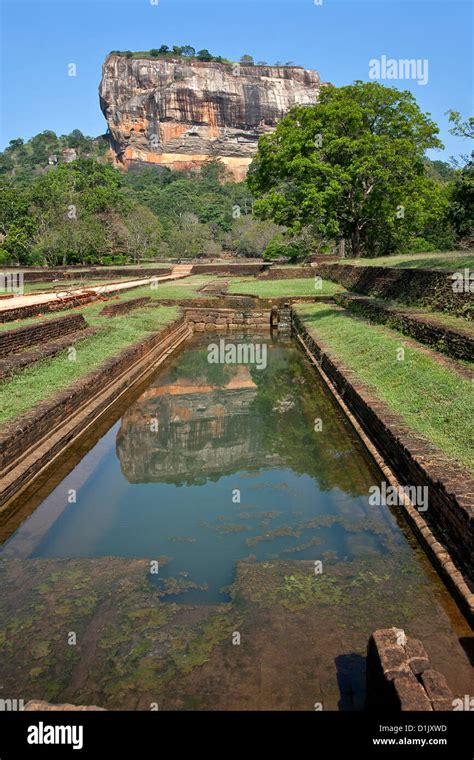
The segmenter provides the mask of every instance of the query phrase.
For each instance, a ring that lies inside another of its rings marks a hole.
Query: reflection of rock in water
[[[247,366],[235,366],[227,383],[221,388],[209,384],[208,379],[182,379],[168,385],[158,385],[147,390],[124,415],[117,439],[117,452],[123,472],[129,482],[178,481],[189,482],[259,463],[265,456],[261,439],[260,426],[256,425],[250,408],[256,396],[257,390]]]

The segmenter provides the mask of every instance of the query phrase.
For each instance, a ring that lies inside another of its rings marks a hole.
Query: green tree
[[[196,53],[197,57],[200,61],[209,62],[213,60],[213,56],[207,49],[203,49],[199,51]]]
[[[143,257],[154,257],[158,252],[162,229],[158,218],[147,208],[136,203],[133,203],[123,218],[126,229],[126,253],[135,263],[139,263]]]
[[[469,155],[460,156],[464,165],[457,170],[455,178],[451,186],[449,196],[449,207],[447,215],[457,240],[457,244],[463,247],[471,248],[474,244],[474,155],[472,151]],[[453,135],[467,139],[474,139],[474,116],[463,121],[459,111],[448,111],[449,119],[453,126],[449,131]],[[459,161],[453,162],[459,166]]]
[[[168,248],[168,253],[170,257],[185,258],[195,258],[201,256],[205,256],[209,257],[218,256],[222,253],[222,249],[219,243],[213,239],[211,232],[208,226],[200,223],[196,216],[188,212],[181,217],[179,224],[174,226],[169,232],[166,241]]]
[[[474,164],[472,161],[459,171],[451,189],[450,196],[450,203],[448,213],[448,219],[452,226],[458,242],[462,247],[471,248],[474,244]]]
[[[241,56],[240,61],[242,64],[247,65],[252,65],[254,64],[254,60],[253,56],[248,54],[245,54]]]
[[[243,216],[235,220],[230,235],[230,247],[237,255],[254,258],[261,258],[270,241],[278,234],[282,229],[272,222],[264,220],[256,220],[250,216]]]
[[[28,264],[32,243],[32,237],[36,230],[36,222],[30,211],[30,201],[27,191],[14,185],[12,181],[3,179],[0,183],[0,230],[1,246],[13,263]]]
[[[474,139],[474,117],[469,117],[467,120],[463,121],[459,112],[450,109],[447,113],[450,121],[453,125],[449,131],[453,135],[466,138]]]
[[[263,254],[264,260],[272,260],[282,258],[288,259],[292,264],[306,259],[309,252],[304,240],[298,238],[291,240],[286,239],[282,234],[278,234],[269,242]]]
[[[286,226],[296,235],[306,226],[310,226],[316,236],[347,240],[353,256],[376,255],[396,250],[396,236],[391,235],[395,224],[398,229],[413,223],[405,212],[409,200],[424,190],[426,183],[423,161],[426,149],[443,147],[437,136],[439,130],[427,115],[422,113],[411,93],[373,83],[356,82],[352,85],[340,88],[329,86],[322,89],[319,103],[313,106],[296,106],[280,121],[275,132],[260,139],[258,153],[251,166],[248,178],[249,187],[257,200],[253,209],[263,218],[271,218],[278,224]],[[419,209],[413,204],[414,213]]]

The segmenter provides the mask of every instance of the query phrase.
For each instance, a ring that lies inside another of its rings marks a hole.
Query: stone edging
[[[469,587],[468,580],[473,574],[472,566],[474,533],[474,485],[470,476],[456,469],[437,451],[407,427],[382,403],[373,399],[365,387],[354,380],[353,373],[327,354],[324,348],[307,330],[298,315],[293,312],[293,326],[302,346],[332,392],[390,484],[400,489],[402,485],[421,485],[429,488],[432,521],[428,522],[403,493],[399,493],[405,514],[440,575],[449,587],[470,623],[474,625],[474,594]]]
[[[186,319],[182,316],[161,330],[146,337],[138,343],[128,347],[117,356],[111,358],[98,368],[51,398],[38,404],[20,418],[7,423],[0,428],[0,471],[2,486],[0,494],[0,512],[6,510],[11,500],[59,454],[81,433],[97,420],[117,399],[139,380],[154,370],[180,343],[192,334]]]

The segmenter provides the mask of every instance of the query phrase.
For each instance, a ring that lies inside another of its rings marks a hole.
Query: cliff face
[[[276,126],[277,121],[295,104],[311,104],[317,101],[321,81],[317,72],[296,67],[261,67],[179,60],[134,59],[110,55],[104,63],[99,91],[101,108],[107,121],[116,160],[126,167],[135,162],[159,164],[175,169],[187,169],[200,166],[210,158],[218,158],[226,165],[236,180],[243,178],[256,150],[259,137]]]

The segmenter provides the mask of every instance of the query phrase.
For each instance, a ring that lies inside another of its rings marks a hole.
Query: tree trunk
[[[356,226],[353,231],[351,236],[352,250],[352,254],[355,258],[360,256],[360,230],[358,226]]]
[[[341,238],[339,242],[338,249],[338,254],[341,258],[345,258],[346,252],[346,243],[345,238]]]

